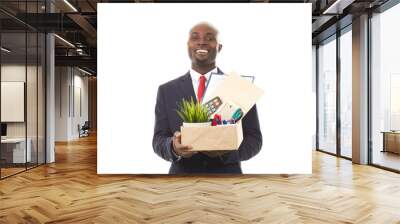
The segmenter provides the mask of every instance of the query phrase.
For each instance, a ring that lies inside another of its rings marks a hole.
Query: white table
[[[25,138],[7,138],[5,139],[1,139],[2,148],[3,147],[13,147],[12,149],[13,153],[12,154],[13,158],[12,162],[15,163],[20,163],[31,162],[31,148],[32,142],[30,138],[27,138],[27,146],[26,155],[25,152]]]

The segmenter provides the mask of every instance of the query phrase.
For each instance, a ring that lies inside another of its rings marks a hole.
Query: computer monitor
[[[1,123],[1,136],[3,137],[7,136],[7,124],[5,123]]]

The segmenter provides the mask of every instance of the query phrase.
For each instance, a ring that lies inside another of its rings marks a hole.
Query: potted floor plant
[[[183,126],[186,127],[196,127],[211,126],[210,116],[209,115],[207,110],[205,106],[204,107],[201,103],[195,102],[192,97],[190,101],[183,99],[179,105],[178,104],[178,109],[177,111],[178,115],[183,121]]]

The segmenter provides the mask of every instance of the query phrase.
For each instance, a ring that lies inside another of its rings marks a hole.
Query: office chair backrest
[[[85,121],[84,126],[83,124],[82,129],[89,129],[90,128],[89,121]]]

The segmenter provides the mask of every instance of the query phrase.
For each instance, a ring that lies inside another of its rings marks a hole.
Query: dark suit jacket
[[[189,72],[178,78],[159,86],[157,94],[157,99],[155,109],[155,125],[152,145],[155,153],[164,159],[173,162],[168,173],[172,174],[209,173],[231,173],[238,174],[242,173],[240,162],[251,158],[257,154],[260,150],[262,145],[262,139],[256,106],[251,109],[242,120],[243,134],[243,140],[238,150],[235,150],[218,157],[212,158],[202,153],[198,153],[189,158],[182,158],[179,162],[173,153],[172,138],[174,132],[179,131],[182,124],[182,120],[176,113],[177,106],[183,98],[189,101],[191,97],[196,99],[190,74]]]

